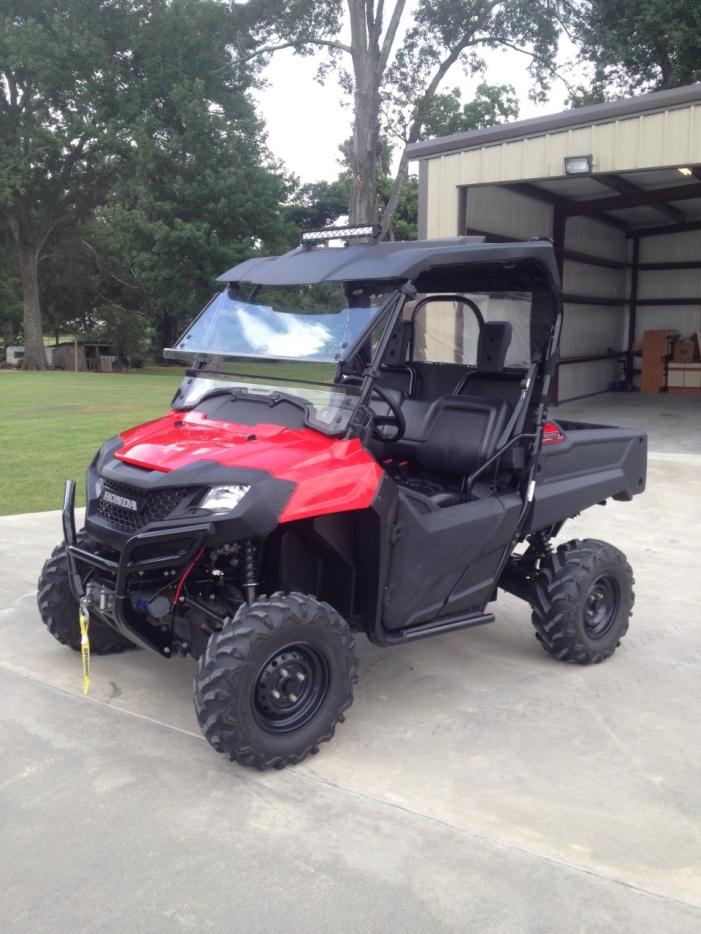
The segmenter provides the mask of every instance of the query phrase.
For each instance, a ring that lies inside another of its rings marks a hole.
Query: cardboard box
[[[678,363],[689,363],[694,362],[696,348],[694,340],[678,340],[673,343],[672,358],[673,362]]]

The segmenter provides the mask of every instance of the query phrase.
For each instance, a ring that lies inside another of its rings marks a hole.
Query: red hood
[[[114,455],[121,461],[149,469],[171,472],[197,461],[213,461],[227,467],[239,467],[266,471],[274,477],[295,483],[297,487],[281,517],[281,521],[368,507],[373,500],[383,471],[357,439],[347,440],[333,439],[310,428],[294,429],[268,424],[249,426],[215,420],[197,412],[180,413],[172,412],[164,417],[121,433],[124,444]]]

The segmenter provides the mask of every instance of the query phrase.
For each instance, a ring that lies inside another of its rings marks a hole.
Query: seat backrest
[[[415,448],[414,459],[423,467],[440,473],[457,476],[467,476],[494,454],[497,442],[508,420],[510,406],[503,400],[448,395],[435,401],[426,416],[422,442]]]
[[[411,321],[400,320],[395,325],[389,338],[382,362],[383,366],[394,367],[404,366],[406,364],[407,352],[410,343],[413,330],[413,325]]]
[[[520,396],[523,382],[527,374],[527,370],[523,369],[492,373],[475,370],[465,376],[459,395],[466,394],[470,396],[478,396],[482,398],[501,399],[507,401],[511,406],[515,405]]]
[[[372,447],[380,457],[406,458],[427,470],[457,477],[467,476],[492,455],[510,414],[510,406],[502,400],[465,396],[446,395],[431,403],[409,399],[403,400],[402,409],[406,422],[405,436],[396,443],[376,444]]]
[[[442,396],[452,393],[459,382],[469,370],[468,366],[458,363],[439,363],[418,361],[411,364],[415,376],[416,384],[414,394],[415,398],[432,402]]]
[[[512,323],[507,321],[487,321],[481,326],[477,352],[477,370],[485,372],[498,372],[503,370],[507,354],[512,338]]]
[[[481,390],[472,391],[472,379],[479,374],[492,374],[501,373],[512,337],[512,324],[507,321],[488,321],[482,325],[478,342],[476,364],[474,368],[462,363],[415,361],[405,366],[405,371],[413,373],[411,394],[414,398],[431,402],[445,395],[453,393],[462,379],[470,380],[470,394],[481,395]],[[396,342],[398,352],[405,352],[405,332],[396,329],[391,338]],[[520,374],[515,380],[520,380]]]
[[[507,321],[486,321],[482,327],[479,340],[476,367],[468,372],[456,385],[456,390],[461,396],[464,392],[472,396],[506,400],[513,406],[519,398],[522,382],[527,372],[524,368],[504,370],[505,361],[512,337],[512,323]]]

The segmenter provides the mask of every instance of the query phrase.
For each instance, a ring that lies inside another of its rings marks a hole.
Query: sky
[[[323,87],[314,79],[320,59],[313,56],[303,58],[296,56],[288,49],[275,54],[264,75],[269,85],[257,94],[259,109],[267,125],[269,147],[274,155],[283,161],[287,168],[305,182],[334,179],[339,173],[338,147],[350,134],[352,114],[334,76],[330,75]],[[527,71],[528,58],[519,52],[491,50],[485,54],[488,69],[484,75],[467,78],[458,65],[450,72],[439,90],[446,91],[454,87],[461,88],[463,102],[469,101],[476,85],[483,81],[492,84],[512,84],[516,90],[520,103],[520,119],[563,110],[566,90],[562,82],[554,81],[547,104],[535,105],[528,98],[530,80]]]

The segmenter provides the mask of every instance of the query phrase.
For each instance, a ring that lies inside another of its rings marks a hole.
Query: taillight
[[[565,441],[565,435],[554,422],[548,421],[544,427],[542,445],[556,444]]]

